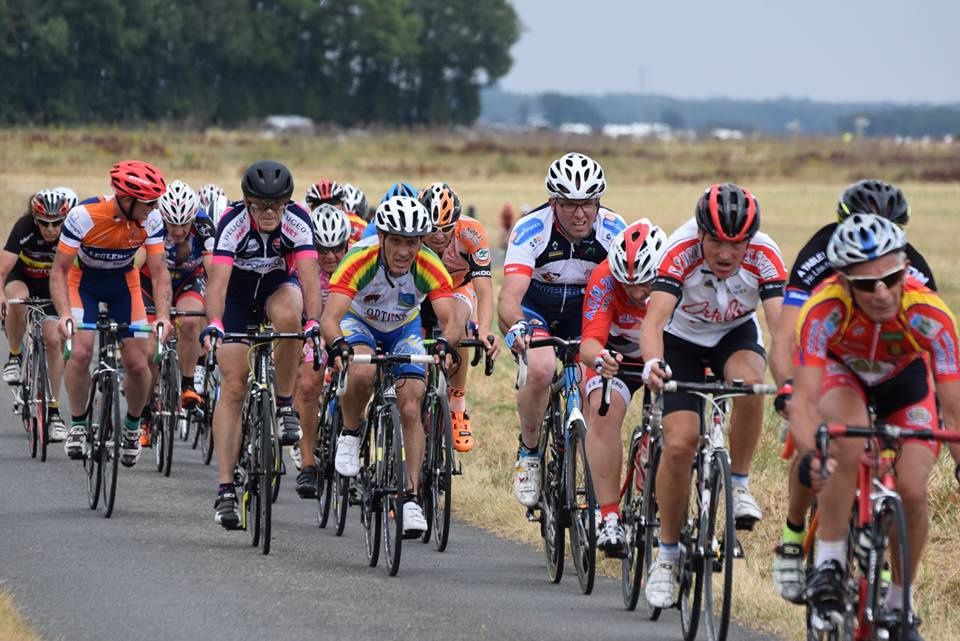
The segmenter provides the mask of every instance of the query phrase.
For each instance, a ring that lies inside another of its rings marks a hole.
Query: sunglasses
[[[905,266],[899,266],[879,276],[853,276],[845,275],[844,278],[856,290],[867,293],[875,293],[879,283],[883,284],[885,288],[889,289],[895,286],[901,282],[905,276],[906,270]]]
[[[63,220],[48,221],[35,218],[35,223],[39,226],[47,228],[54,228],[62,226]]]
[[[599,201],[595,200],[579,201],[575,201],[562,199],[558,199],[556,202],[557,207],[564,212],[568,214],[574,214],[579,208],[586,214],[590,214],[598,212],[599,208]]]
[[[265,212],[269,210],[277,213],[281,212],[289,201],[288,199],[276,199],[272,200],[257,201],[249,200],[249,209],[252,213]]]
[[[446,233],[453,231],[455,227],[455,223],[446,225],[433,227],[435,232]]]
[[[157,205],[158,199],[150,200],[151,201],[139,200],[138,198],[137,202],[138,202],[149,207],[153,207]]]
[[[342,252],[346,250],[346,244],[342,244],[334,247],[318,247],[318,254],[334,254]]]

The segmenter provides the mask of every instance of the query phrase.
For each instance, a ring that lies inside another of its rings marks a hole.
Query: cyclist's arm
[[[349,310],[352,302],[353,298],[343,293],[330,290],[326,304],[323,309],[320,319],[321,335],[328,346],[333,340],[342,335],[340,327],[340,322]]]
[[[936,388],[941,406],[941,417],[946,430],[960,430],[960,380],[950,380],[948,381],[937,381]],[[960,443],[949,443],[951,456],[956,464],[960,464]]]
[[[798,452],[803,453],[815,448],[815,432],[817,427],[822,421],[818,408],[818,404],[823,376],[823,369],[818,366],[796,366],[794,372],[793,394],[790,409],[790,426],[791,436]]]
[[[800,307],[788,304],[784,304],[775,325],[768,317],[767,322],[772,335],[770,355],[770,367],[778,384],[791,377],[793,369],[793,350],[795,342],[796,325],[800,315]],[[784,377],[782,381],[777,376],[777,372],[782,373]]]
[[[169,321],[172,293],[172,288],[170,275],[167,269],[165,255],[161,244],[160,251],[146,251],[146,265],[150,271],[157,320]]]
[[[472,280],[477,297],[478,335],[483,339],[492,333],[493,309],[493,286],[491,277],[479,277]]]
[[[145,247],[140,247],[136,252],[134,256],[134,268],[138,270],[141,269],[146,262],[146,257],[147,255]]]
[[[531,276],[524,273],[518,272],[505,275],[498,299],[499,325],[501,332],[506,334],[514,323],[524,319],[524,315],[521,308],[521,302],[530,284]]]
[[[59,316],[66,318],[71,316],[71,310],[67,285],[67,277],[76,255],[58,248],[51,267],[49,288],[54,305]]]
[[[782,385],[790,376],[792,368],[783,360],[784,347],[779,346],[781,342],[786,342],[786,353],[788,360],[793,337],[789,337],[784,341],[781,332],[781,317],[785,309],[783,305],[784,298],[781,296],[764,299],[762,303],[766,325],[771,337],[770,351],[771,355],[769,362],[771,372],[777,385]]]
[[[646,314],[642,323],[639,344],[643,360],[646,362],[652,360],[662,360],[664,355],[663,332],[679,301],[677,297],[671,293],[660,291],[652,291],[648,301]]]
[[[319,265],[316,257],[305,252],[305,255],[297,258],[296,263],[303,294],[304,313],[307,319],[319,320],[322,312],[322,298],[319,271]]]
[[[205,311],[209,322],[222,321],[225,307],[225,300],[227,288],[233,268],[232,262],[227,261],[221,262],[213,261],[208,271],[208,278],[205,296]]]
[[[0,253],[0,303],[5,303],[6,297],[3,285],[6,281],[7,277],[16,264],[19,258],[19,255],[3,249]]]
[[[464,327],[456,322],[455,298],[448,296],[444,296],[431,300],[434,312],[440,324],[442,337],[445,338],[450,345],[457,345],[462,337]]]

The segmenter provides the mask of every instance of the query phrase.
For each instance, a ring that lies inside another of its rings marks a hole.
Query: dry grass
[[[30,629],[18,612],[8,592],[4,590],[0,590],[0,641],[39,641],[40,637]]]
[[[690,216],[700,189],[715,179],[735,180],[751,189],[763,203],[764,229],[779,242],[788,261],[816,228],[832,220],[837,194],[850,180],[873,175],[899,182],[909,197],[914,215],[908,235],[929,260],[945,299],[955,309],[960,309],[960,269],[954,261],[960,182],[960,145],[899,147],[887,142],[841,143],[835,140],[749,141],[725,144],[615,143],[596,138],[516,137],[436,134],[333,134],[309,138],[264,139],[248,132],[181,133],[167,130],[133,133],[113,130],[0,130],[0,161],[6,169],[0,177],[0,202],[9,224],[33,190],[65,183],[84,195],[105,192],[107,166],[119,157],[130,156],[156,161],[170,177],[182,178],[196,187],[207,181],[219,182],[235,197],[242,167],[260,157],[276,157],[291,165],[301,195],[309,181],[326,176],[351,182],[366,190],[372,203],[393,180],[406,179],[417,185],[440,179],[451,182],[496,238],[495,221],[504,202],[538,204],[544,200],[543,173],[548,162],[570,148],[592,153],[604,164],[611,189],[604,202],[632,221],[644,215],[670,230]],[[455,512],[457,516],[515,540],[537,544],[538,527],[528,523],[512,496],[511,483],[518,427],[512,365],[502,358],[492,379],[475,372],[471,376],[471,410],[478,442],[474,451],[463,457],[464,475],[455,482]],[[737,563],[735,615],[740,621],[798,640],[803,625],[799,608],[786,606],[773,592],[770,576],[771,553],[783,522],[786,498],[785,465],[778,459],[777,421],[771,417],[755,463],[751,485],[767,514],[761,526],[743,539],[748,559]],[[960,614],[950,608],[960,597],[960,550],[955,537],[960,528],[960,498],[945,460],[931,482],[932,530],[918,586],[918,602],[927,641],[944,641],[960,637]],[[620,567],[606,562],[602,570],[617,577]],[[627,423],[639,420],[634,410]]]

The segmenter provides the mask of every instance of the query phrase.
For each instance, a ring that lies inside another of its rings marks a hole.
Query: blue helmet
[[[381,204],[394,197],[399,196],[403,196],[416,199],[418,197],[418,193],[417,189],[407,182],[399,182],[393,184],[386,192],[379,203]]]

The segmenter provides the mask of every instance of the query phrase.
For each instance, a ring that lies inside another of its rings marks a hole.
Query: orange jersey
[[[895,319],[882,323],[871,321],[857,306],[835,274],[817,288],[802,307],[797,329],[797,348],[794,361],[797,366],[826,367],[828,358],[841,362],[865,384],[871,386],[894,377],[925,352],[930,354],[934,377],[939,381],[960,379],[960,354],[958,350],[958,332],[955,318],[941,298],[910,275],[905,278],[900,309]]]
[[[480,222],[467,216],[461,216],[455,224],[453,235],[441,258],[444,265],[451,276],[455,289],[477,277],[491,277],[491,255],[489,242],[485,230]]]
[[[64,222],[57,251],[77,256],[82,268],[112,271],[116,270],[125,271],[132,268],[136,251],[143,245],[149,255],[164,253],[164,225],[158,209],[152,210],[143,224],[128,219],[122,214],[117,213],[113,196],[101,201],[75,207],[68,214]]]
[[[368,223],[360,216],[353,212],[347,211],[346,214],[351,226],[351,231],[348,240],[348,244],[351,245],[361,239],[363,233]]]

